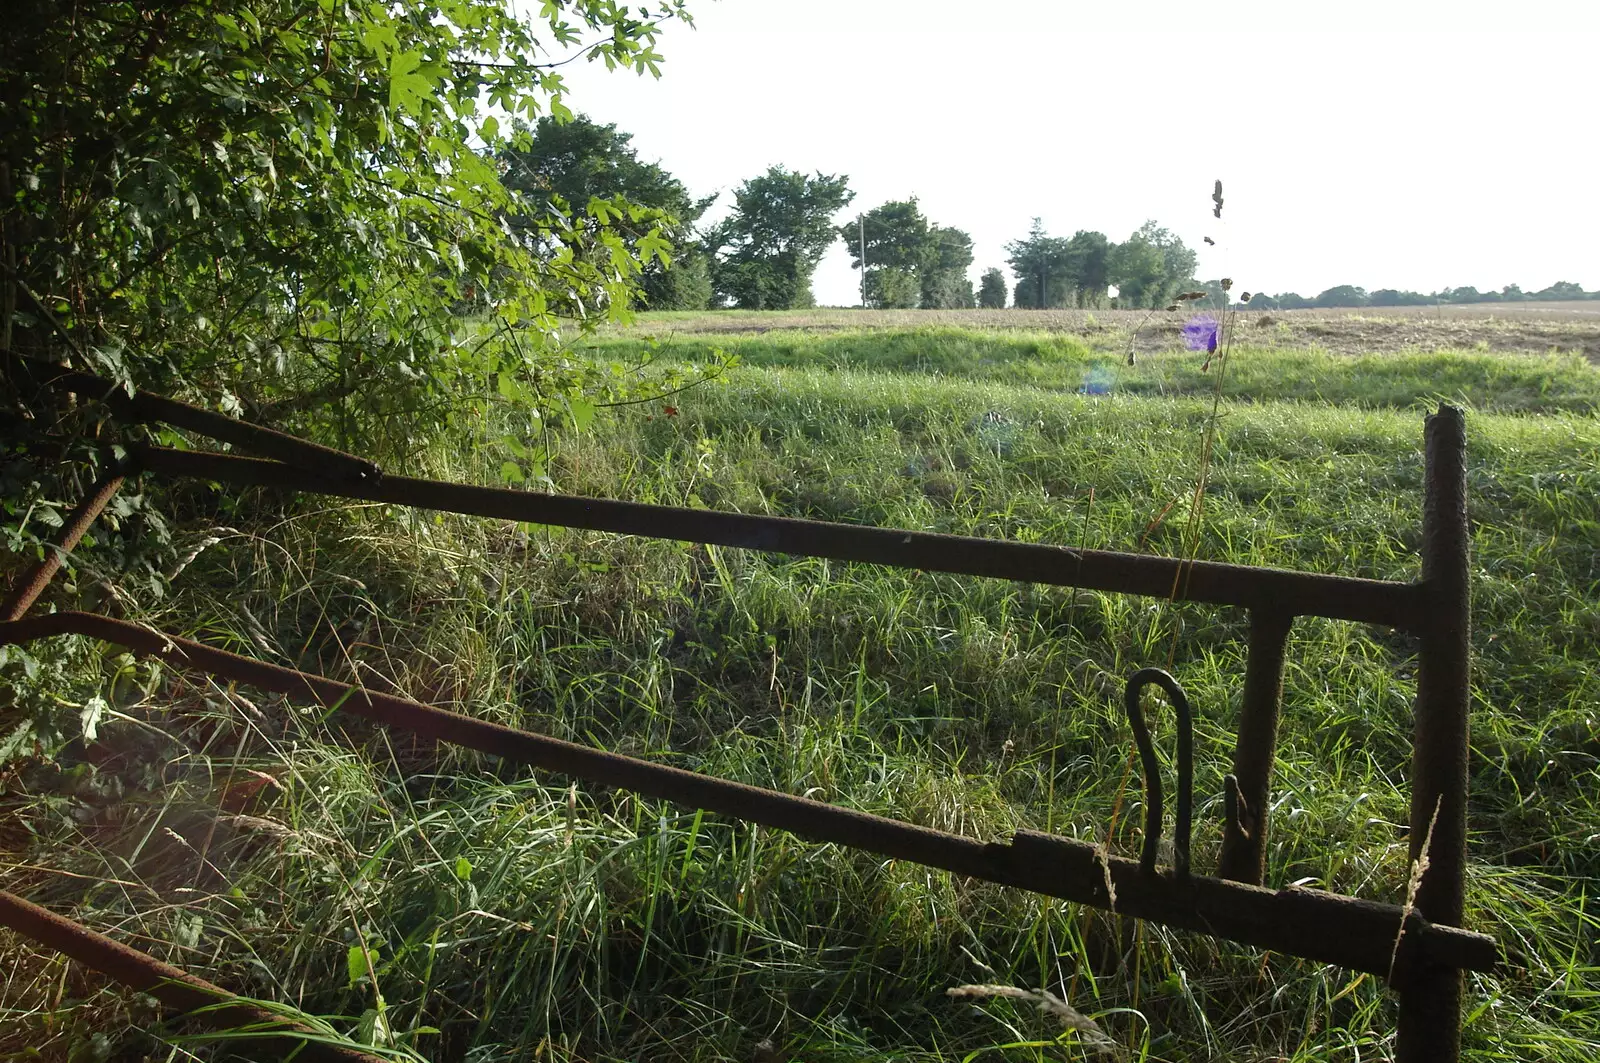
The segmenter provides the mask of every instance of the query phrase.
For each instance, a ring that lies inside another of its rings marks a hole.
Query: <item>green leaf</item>
[[[642,263],[648,263],[652,256],[658,259],[664,267],[670,267],[671,263],[670,253],[672,244],[661,235],[659,229],[653,229],[636,242],[636,250]]]
[[[592,402],[580,396],[569,396],[567,400],[569,415],[574,429],[580,432],[587,431],[594,418],[597,408]]]
[[[432,92],[434,85],[431,79],[417,72],[421,65],[422,58],[420,53],[413,51],[396,52],[391,60],[389,72],[390,82],[389,111],[416,115],[421,112],[424,99]]]
[[[470,881],[473,866],[468,858],[463,856],[456,859],[454,867],[454,871],[457,878],[464,882]]]
[[[512,403],[523,404],[527,401],[528,396],[526,387],[515,377],[509,373],[503,372],[498,374],[497,389],[500,395]]]
[[[501,479],[509,483],[521,483],[525,481],[525,475],[517,463],[510,461],[505,461],[500,468]]]
[[[369,974],[369,969],[367,952],[359,944],[348,947],[347,954],[347,961],[348,985],[354,986]]]

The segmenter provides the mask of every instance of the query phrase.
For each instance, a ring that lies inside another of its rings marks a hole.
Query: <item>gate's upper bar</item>
[[[376,481],[352,482],[275,462],[220,454],[144,447],[138,458],[147,471],[240,484],[275,487],[503,519],[933,571],[1136,594],[1380,624],[1415,631],[1419,590],[1417,585],[1220,563],[997,540],[482,487],[388,475]]]
[[[0,352],[0,364],[36,388],[48,388],[106,402],[118,415],[135,421],[164,423],[262,455],[304,467],[318,468],[343,480],[358,481],[374,479],[380,474],[374,462],[265,427],[246,422],[150,392],[138,390],[130,396],[117,384],[102,377],[29,358]]]

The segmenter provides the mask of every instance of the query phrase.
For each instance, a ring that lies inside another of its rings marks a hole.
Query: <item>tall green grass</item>
[[[1215,382],[1200,360],[1175,341],[1175,325],[1164,316],[1147,325],[1134,366],[1126,365],[1127,332],[1086,335],[944,327],[898,330],[814,332],[795,330],[733,336],[677,335],[662,329],[654,343],[629,335],[598,340],[592,349],[609,358],[636,359],[646,356],[690,362],[707,362],[718,349],[754,366],[897,372],[1025,385],[1056,391],[1172,396],[1211,394]],[[1489,411],[1592,411],[1600,406],[1600,367],[1574,351],[1508,356],[1481,350],[1434,350],[1357,356],[1329,351],[1252,343],[1251,325],[1241,326],[1224,386],[1225,397],[1253,401],[1294,400],[1366,407],[1389,407],[1450,401]]]
[[[1046,988],[1092,1016],[1132,1059],[1386,1059],[1394,1001],[1375,979],[1153,926],[525,770],[175,675],[120,693],[100,743],[24,775],[31,872],[7,870],[30,894],[230,986],[328,1015],[436,1060],[1051,1060],[1099,1057],[1026,1003],[954,1001],[943,991],[971,981]],[[1197,869],[1213,867],[1245,647],[1241,613],[1125,597],[250,494],[232,503],[196,487],[175,497],[200,552],[151,621],[253,654],[395,688],[475,715],[988,839],[1031,826],[1138,851],[1139,792],[1118,694],[1123,676],[1177,648],[1174,670],[1197,704]],[[1103,397],[960,374],[956,339],[938,366],[906,363],[921,337],[887,337],[877,365],[845,370],[819,350],[871,351],[853,336],[739,350],[749,364],[725,385],[618,412],[562,446],[554,486],[577,493],[1125,550],[1173,552],[1209,404],[1121,384]],[[1475,667],[1469,922],[1518,950],[1510,968],[1470,981],[1469,1058],[1589,1060],[1600,1050],[1600,960],[1590,885],[1600,873],[1600,679],[1600,423],[1579,400],[1587,379],[1574,366],[1548,398],[1469,417],[1474,533]],[[1425,359],[1375,393],[1361,361],[1310,354],[1277,367],[1315,377],[1346,402],[1224,402],[1200,556],[1400,580],[1417,574],[1423,405],[1442,377]],[[1398,901],[1406,878],[1405,789],[1415,646],[1385,628],[1304,619],[1291,637],[1268,877]],[[15,1035],[60,1053],[107,1029],[115,996],[95,983],[60,994],[64,967],[11,945],[18,964],[3,1004]],[[428,473],[488,481],[504,456],[438,442]],[[1533,380],[1541,361],[1485,356],[1481,379]],[[1082,358],[1065,347],[1014,359],[1039,371]]]

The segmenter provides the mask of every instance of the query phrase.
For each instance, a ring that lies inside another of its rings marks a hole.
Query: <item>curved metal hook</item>
[[[1146,805],[1144,835],[1140,864],[1142,872],[1148,875],[1155,874],[1163,814],[1163,793],[1155,751],[1141,705],[1143,687],[1154,684],[1162,688],[1176,709],[1178,720],[1177,751],[1177,796],[1173,840],[1173,869],[1176,879],[1188,879],[1190,872],[1190,845],[1192,810],[1193,721],[1190,704],[1183,689],[1170,674],[1160,668],[1148,667],[1138,671],[1129,679],[1125,693],[1125,707],[1141,759]]]

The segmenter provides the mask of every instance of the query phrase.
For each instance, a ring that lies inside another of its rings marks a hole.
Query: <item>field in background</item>
[[[1304,348],[1358,354],[1449,349],[1580,353],[1600,363],[1600,303],[1528,304],[1243,312],[1238,315],[1240,335],[1248,342],[1293,350]],[[1083,310],[895,310],[819,309],[807,311],[654,312],[642,314],[634,331],[669,336],[789,333],[794,331],[899,330],[941,327],[1068,334],[1100,346],[1124,347],[1131,336],[1139,350],[1171,350],[1186,314],[1164,312]]]
[[[944,990],[969,982],[1048,988],[1096,1021],[1126,1059],[1386,1059],[1394,1005],[1378,981],[795,838],[441,749],[174,675],[145,678],[79,644],[119,714],[64,764],[19,771],[7,799],[30,833],[6,839],[4,884],[217,981],[325,1015],[436,1060],[1030,1061],[1110,1058],[1024,1003],[952,1001]],[[1118,686],[1135,667],[1169,659],[1197,705],[1196,868],[1213,867],[1243,659],[1242,615],[1131,598],[250,494],[235,505],[197,487],[176,500],[194,555],[152,623],[268,659],[387,685],[471,714],[985,838],[1031,826],[1138,851],[1139,793]],[[1200,557],[1402,580],[1417,574],[1423,411],[1443,396],[1469,404],[1475,605],[1470,920],[1517,950],[1509,969],[1470,981],[1469,1059],[1588,1061],[1600,1053],[1600,967],[1591,884],[1600,876],[1600,677],[1600,368],[1593,364],[1600,323],[1289,313],[1263,329],[1246,316],[1224,398]],[[1161,554],[1177,552],[1216,377],[1176,344],[1170,319],[1092,312],[816,313],[646,316],[637,331],[592,344],[599,357],[697,360],[719,345],[745,362],[725,379],[658,403],[620,408],[562,444],[550,475],[560,491]],[[1301,882],[1394,902],[1403,894],[1412,646],[1389,630],[1301,620],[1290,645],[1268,882]],[[34,1044],[51,1057],[139,1058],[93,1038],[150,1018],[141,1003],[3,938],[9,978],[0,1000],[0,1055]],[[426,453],[427,474],[492,483],[506,453],[441,438]]]

